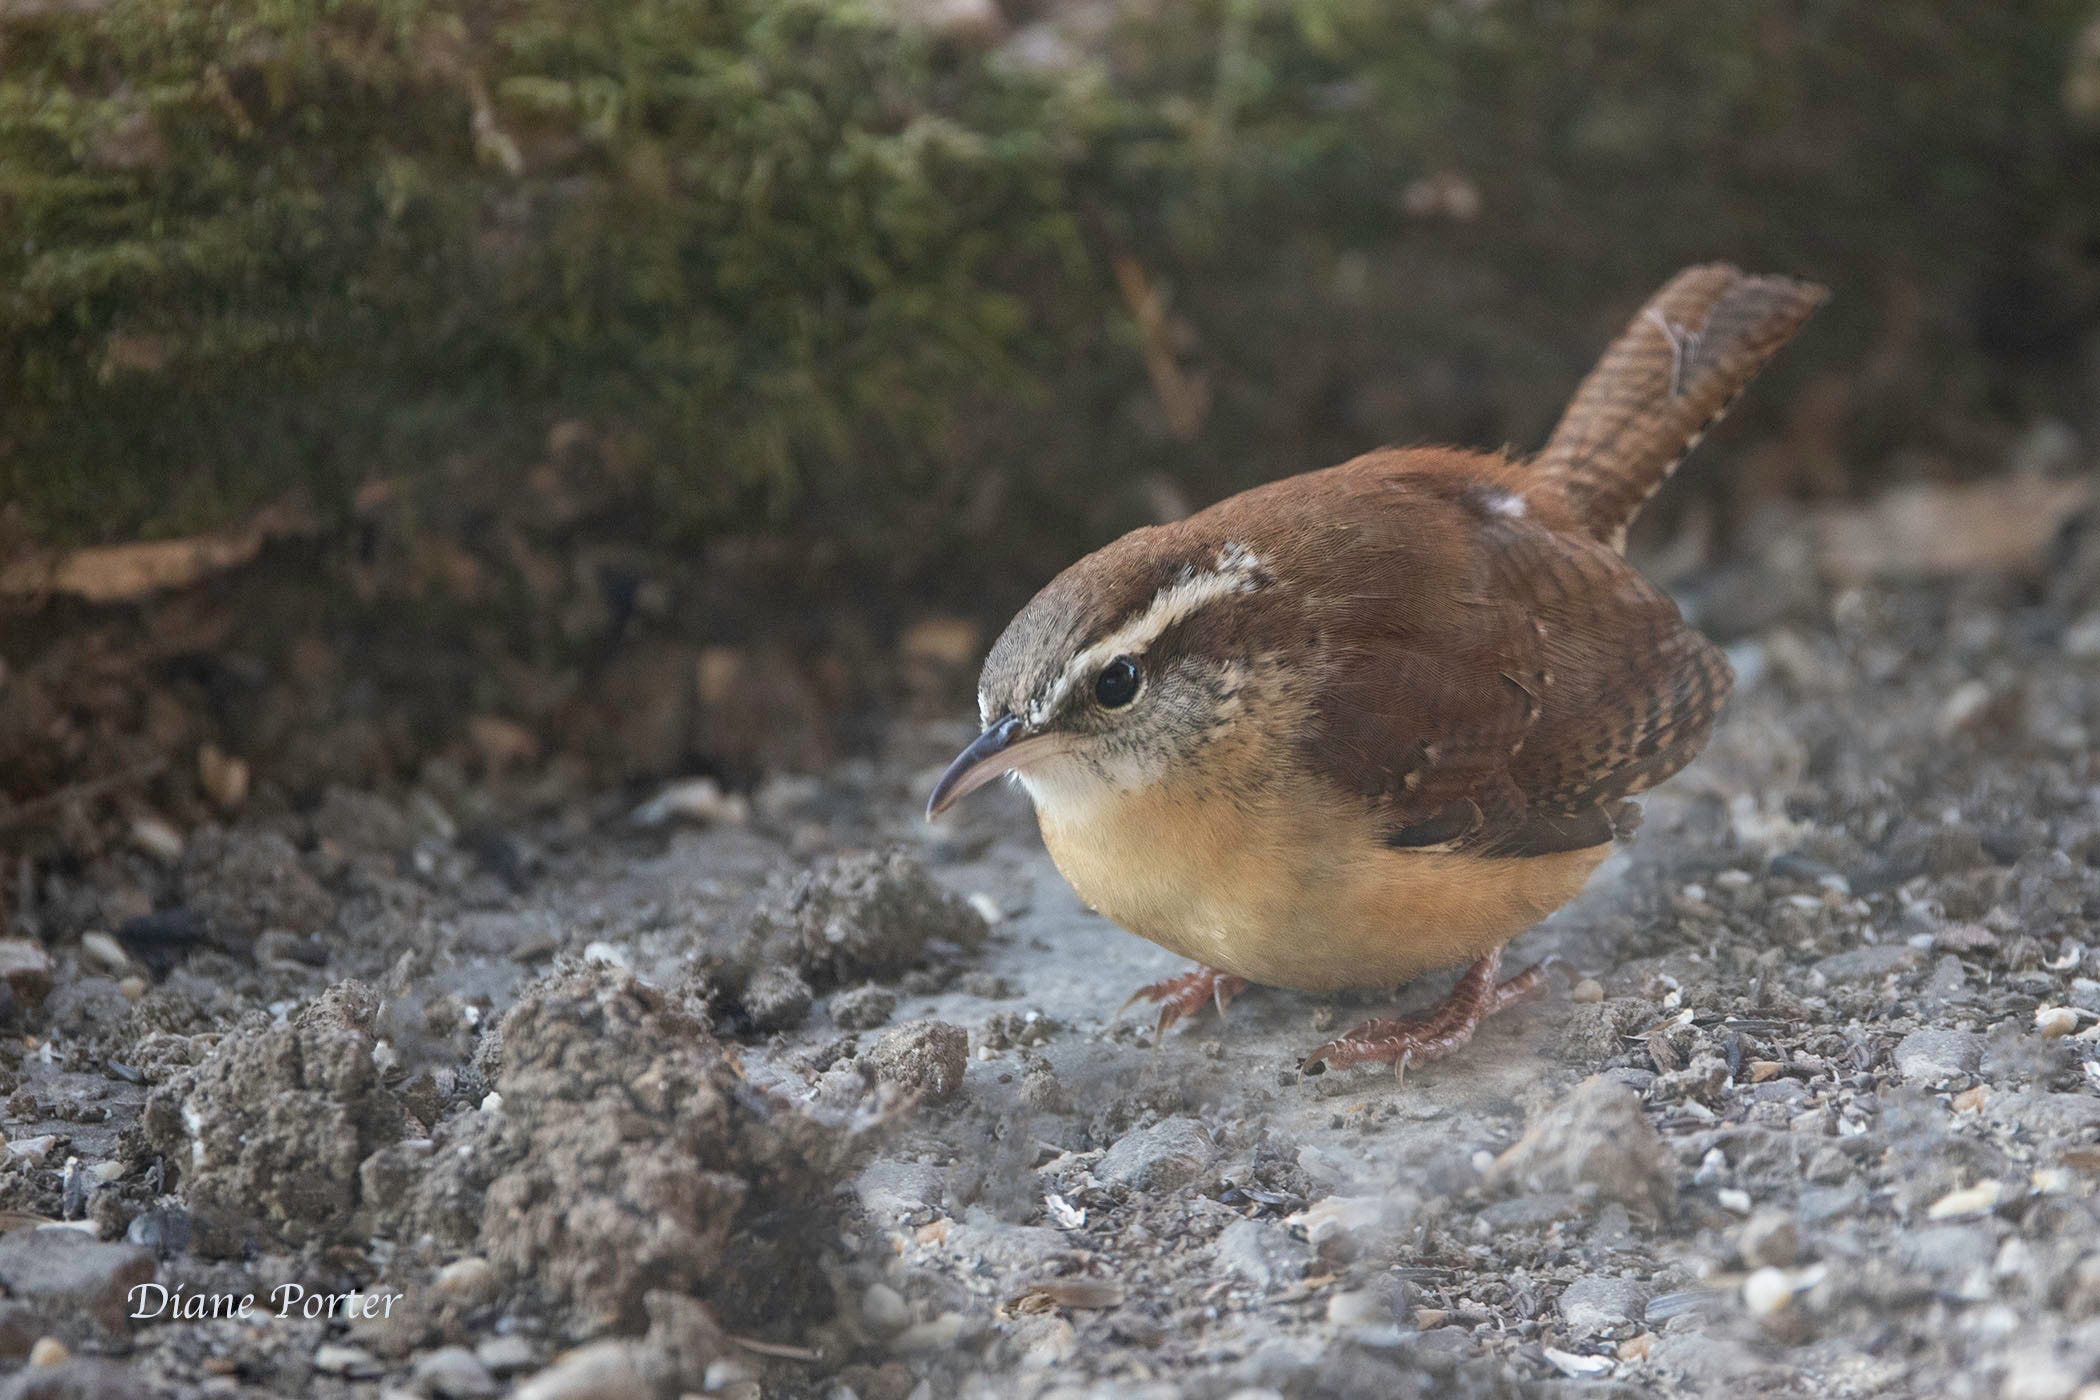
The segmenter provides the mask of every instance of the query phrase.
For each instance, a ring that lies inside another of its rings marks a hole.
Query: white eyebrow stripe
[[[1190,574],[1159,590],[1143,612],[1100,641],[1076,654],[1044,697],[1029,711],[1028,722],[1039,725],[1055,712],[1075,686],[1117,655],[1141,655],[1164,631],[1213,601],[1258,588],[1266,577],[1266,565],[1260,557],[1234,541],[1221,547],[1216,570]]]

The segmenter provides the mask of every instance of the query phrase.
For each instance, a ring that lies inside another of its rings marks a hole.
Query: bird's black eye
[[[1129,703],[1139,688],[1139,670],[1134,660],[1126,656],[1119,656],[1110,661],[1097,676],[1094,689],[1096,699],[1103,708],[1118,708]]]

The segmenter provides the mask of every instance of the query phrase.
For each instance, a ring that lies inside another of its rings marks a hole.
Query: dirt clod
[[[246,948],[264,929],[277,927],[305,934],[328,926],[334,918],[335,902],[303,864],[300,853],[284,835],[266,828],[243,827],[231,829],[213,827],[199,831],[188,841],[179,878],[184,910],[201,921],[207,937],[228,948]]]
[[[934,943],[967,950],[979,946],[987,935],[987,925],[963,898],[939,887],[919,864],[899,851],[861,853],[835,858],[798,877],[767,900],[754,917],[745,945],[745,965],[756,967],[786,966],[796,969],[813,986],[821,990],[864,979],[892,977],[923,962]]]
[[[878,1028],[889,1020],[897,1004],[896,993],[880,986],[869,985],[836,994],[831,998],[830,1007],[834,1022],[843,1030],[866,1030]]]
[[[751,1029],[762,1032],[792,1029],[805,1020],[814,1002],[814,994],[808,983],[793,969],[785,967],[768,967],[760,970],[747,983],[741,1000],[745,1019]]]
[[[950,1098],[962,1085],[968,1054],[968,1035],[961,1027],[933,1020],[901,1027],[881,1037],[869,1054],[869,1062],[879,1080],[894,1084],[908,1093],[931,1099]]]
[[[286,1024],[242,1030],[226,1036],[196,1068],[183,1070],[151,1094],[143,1120],[148,1143],[179,1169],[185,1198],[195,1213],[224,1228],[208,1231],[199,1248],[234,1254],[251,1241],[276,1241],[295,1246],[341,1238],[350,1230],[359,1198],[359,1167],[367,1156],[401,1136],[403,1106],[383,1084],[375,1063],[372,1024],[381,1004],[376,993],[361,983],[344,982],[330,989]]]
[[[812,1256],[833,1213],[829,1192],[845,1143],[829,1130],[743,1086],[714,1037],[694,1013],[625,970],[596,963],[562,968],[526,988],[501,1025],[500,1107],[492,1127],[477,1127],[478,1151],[439,1153],[432,1180],[418,1188],[413,1209],[428,1212],[433,1201],[470,1202],[485,1181],[485,1204],[478,1226],[480,1252],[499,1269],[555,1301],[569,1335],[642,1328],[652,1289],[717,1300],[727,1316],[773,1322],[819,1312],[826,1302]]]

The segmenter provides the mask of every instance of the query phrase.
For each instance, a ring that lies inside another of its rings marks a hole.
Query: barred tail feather
[[[1747,275],[1723,263],[1686,268],[1656,294],[1610,347],[1580,387],[1534,466],[1558,484],[1594,537],[1622,549],[1626,530],[1640,509],[1766,363],[1828,297],[1825,287],[1784,277]]]

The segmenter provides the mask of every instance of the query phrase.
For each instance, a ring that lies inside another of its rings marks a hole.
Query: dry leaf
[[[305,510],[281,503],[258,512],[244,525],[233,530],[173,540],[145,541],[31,555],[0,569],[0,594],[25,595],[66,594],[97,603],[132,601],[162,590],[189,586],[208,576],[250,562],[271,539],[312,532],[315,527]]]
[[[1855,584],[1891,577],[1940,577],[1972,573],[2023,573],[2035,570],[2065,520],[2093,499],[2089,480],[2015,477],[1962,485],[1923,485],[1893,490],[1867,506],[1827,508],[1815,519],[1819,568],[1834,582]]]

